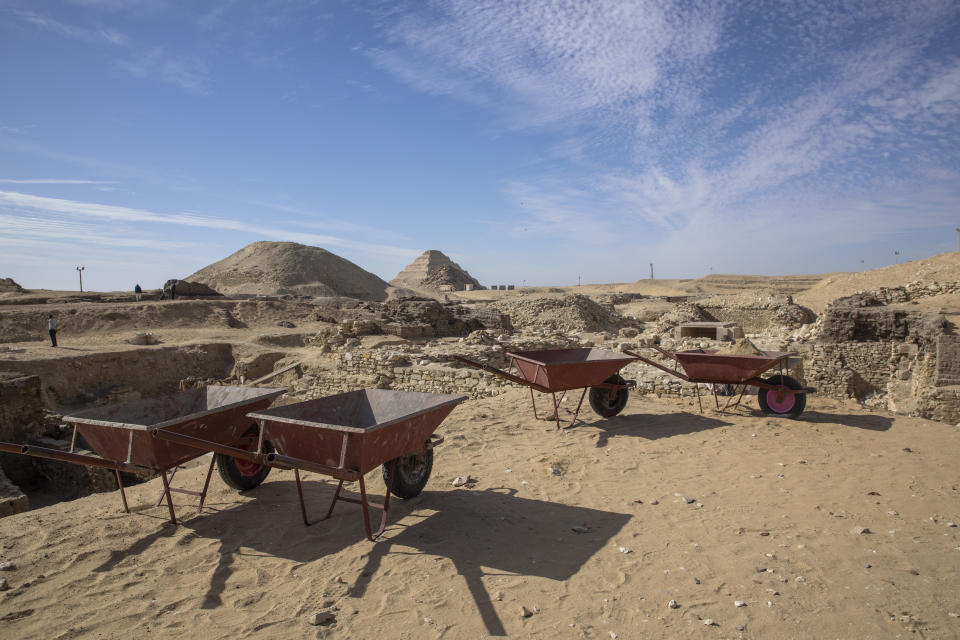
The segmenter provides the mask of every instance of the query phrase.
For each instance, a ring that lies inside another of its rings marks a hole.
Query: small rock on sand
[[[466,485],[470,480],[470,475],[463,477],[457,476],[452,482],[453,487],[458,487]]]
[[[523,618],[528,618],[532,616],[533,614],[534,613],[524,606],[520,606],[520,617]]]
[[[855,526],[850,532],[856,535],[863,535],[871,533],[870,529],[866,527],[862,526]]]
[[[0,563],[0,571],[11,571],[16,568],[12,561],[5,561]]]
[[[324,626],[332,624],[337,620],[334,614],[330,612],[319,612],[312,615],[309,619],[309,623],[314,626]]]
[[[670,600],[668,603],[668,607],[672,609],[676,609],[680,607],[679,603],[675,600]]]

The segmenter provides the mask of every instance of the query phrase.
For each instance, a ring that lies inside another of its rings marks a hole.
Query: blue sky
[[[257,240],[289,240],[321,246],[389,280],[425,249],[441,249],[485,284],[564,284],[630,281],[647,277],[653,261],[657,277],[696,277],[709,273],[797,274],[872,268],[910,259],[956,250],[960,211],[960,6],[956,1],[840,2],[459,1],[348,1],[0,0],[0,274],[32,288],[74,288],[83,264],[85,289],[118,290],[180,278]]]

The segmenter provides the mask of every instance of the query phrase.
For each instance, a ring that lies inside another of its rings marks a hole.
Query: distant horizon
[[[960,5],[954,0],[846,4],[829,2],[630,0],[483,0],[355,0],[261,2],[163,0],[6,0],[0,4],[0,52],[9,63],[0,69],[0,276],[68,291],[81,265],[92,288],[118,291],[192,273],[257,239],[288,240],[326,248],[388,281],[427,247],[439,247],[482,283],[540,284],[644,280],[651,264],[666,279],[690,279],[698,274],[855,272],[956,250],[960,220]]]
[[[951,253],[958,253],[957,250],[898,262],[873,268],[854,271],[831,271],[791,274],[775,273],[771,274],[755,273],[708,273],[697,276],[681,277],[670,277],[640,278],[628,281],[590,282],[584,281],[580,283],[564,284],[521,284],[517,282],[508,282],[480,283],[486,288],[499,285],[514,285],[517,289],[524,288],[541,288],[545,287],[574,288],[581,286],[604,286],[627,285],[643,282],[691,281],[714,277],[743,277],[778,278],[825,277],[832,274],[848,274],[879,270],[934,258]],[[79,293],[79,276],[77,276],[76,288],[49,288],[41,286],[29,286],[13,277],[14,282],[28,291],[74,292]],[[84,273],[84,286],[83,293],[121,293],[133,291],[133,284],[128,288],[110,289],[94,289],[87,286],[88,276],[85,268]],[[134,284],[140,284],[144,291],[150,291],[161,290],[165,281],[157,286],[146,286],[141,281]],[[398,273],[386,278],[377,274],[373,274],[388,283],[398,275]],[[461,268],[472,276],[471,270],[467,266],[460,264]],[[425,249],[424,251],[438,251],[447,255],[442,249]],[[188,281],[187,276],[176,278],[167,278]],[[359,268],[366,270],[363,265],[354,263]],[[0,278],[8,278],[4,274],[0,273]]]

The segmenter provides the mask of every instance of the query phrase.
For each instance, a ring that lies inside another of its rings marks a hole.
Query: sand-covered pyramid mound
[[[289,242],[272,242],[263,241],[253,243],[224,259],[210,265],[189,276],[185,280],[202,283],[224,294],[254,294],[265,295],[292,294],[314,296],[340,296],[371,300],[382,300],[386,298],[387,283],[349,261],[321,248]]]
[[[449,286],[456,290],[463,290],[468,283],[476,289],[483,288],[476,279],[440,251],[434,250],[427,250],[402,271],[389,284],[399,287],[422,287],[439,290],[443,286]]]
[[[11,278],[0,278],[0,293],[23,293],[24,289]]]

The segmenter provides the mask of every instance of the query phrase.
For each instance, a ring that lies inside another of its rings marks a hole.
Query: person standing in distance
[[[53,314],[49,314],[48,321],[48,329],[52,347],[57,347],[56,335],[58,327],[58,322],[56,318],[54,318]]]
[[[136,301],[139,302],[141,301],[142,289],[140,285],[136,283],[134,290]]]

